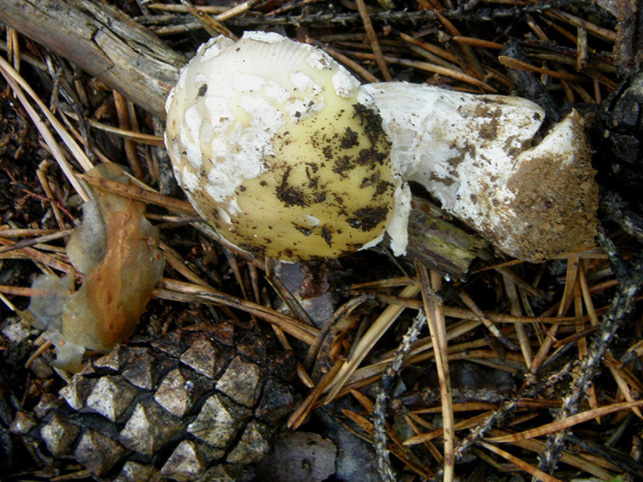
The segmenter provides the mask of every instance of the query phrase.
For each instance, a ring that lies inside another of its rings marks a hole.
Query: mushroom
[[[253,254],[292,260],[339,256],[378,243],[392,217],[395,199],[402,191],[401,183],[390,165],[390,145],[382,129],[380,118],[368,95],[360,90],[359,82],[327,54],[311,46],[295,42],[275,33],[248,32],[236,43],[224,37],[216,37],[200,47],[196,55],[182,71],[177,85],[168,98],[165,140],[177,180],[200,215],[231,243]]]
[[[293,261],[318,257],[334,257],[378,244],[387,232],[395,255],[405,254],[411,194],[407,181],[418,182],[442,203],[444,209],[466,222],[506,253],[534,262],[592,241],[596,223],[597,193],[580,119],[574,112],[537,142],[545,112],[534,103],[517,97],[465,94],[432,87],[393,82],[363,86],[323,51],[273,33],[247,32],[238,43],[220,36],[204,44],[186,67],[166,103],[167,121],[165,140],[177,180],[198,212],[229,242],[250,253]]]

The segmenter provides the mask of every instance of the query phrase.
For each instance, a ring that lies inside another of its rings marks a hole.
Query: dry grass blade
[[[397,58],[395,57],[385,56],[386,61],[407,67],[415,68],[419,70],[437,74],[452,78],[479,88],[488,92],[495,93],[499,92],[494,87],[484,82],[464,73],[448,68],[426,62]],[[373,58],[368,54],[355,54],[356,56],[366,58]]]
[[[350,377],[343,389],[337,395],[342,396],[349,392],[353,389],[362,387],[379,379],[381,374],[391,362],[396,354],[387,354],[379,361],[373,364],[357,369]],[[434,358],[434,354],[432,350],[433,345],[431,340],[419,340],[413,347],[405,361],[405,365],[416,364]],[[471,332],[482,323],[478,321],[467,321],[450,325],[447,340],[453,339]],[[450,350],[457,351],[459,347],[450,347]]]
[[[469,44],[465,43],[458,44],[464,53],[464,55],[469,64],[465,66],[463,61],[460,62],[460,66],[466,71],[476,78],[481,79],[485,77],[484,68],[477,57],[474,51]],[[436,16],[447,30],[452,37],[460,37],[461,35],[460,31],[456,28],[454,24],[436,10]]]
[[[355,346],[351,358],[346,362],[344,362],[338,373],[329,386],[329,392],[326,398],[326,404],[333,400],[344,386],[353,372],[357,369],[374,345],[391,326],[402,312],[404,307],[392,305],[386,308]],[[415,283],[404,288],[400,294],[400,298],[410,298],[415,296],[419,291],[419,285]]]
[[[610,351],[607,351],[605,355],[605,364],[609,369],[624,398],[629,402],[635,402],[636,398],[630,387],[629,381],[633,382],[633,387],[636,392],[640,393],[641,386],[641,382],[624,369],[621,363],[616,360]],[[632,410],[639,418],[643,418],[641,411],[637,407],[633,407]],[[594,392],[593,390],[590,394],[591,396]]]
[[[582,75],[568,73],[563,71],[553,70],[547,68],[535,66],[518,60],[511,57],[501,55],[497,57],[501,63],[507,67],[528,72],[538,73],[562,80],[577,82],[588,82],[591,80],[587,77]]]
[[[438,64],[448,68],[456,68],[454,64],[457,64],[457,58],[451,54],[451,53],[444,49],[401,32],[400,37],[402,40],[422,49],[431,54],[431,58],[444,59],[435,61]]]
[[[92,169],[93,165],[89,160],[82,149],[60,123],[30,86],[17,71],[12,68],[4,59],[0,57],[0,64],[2,72],[6,79],[12,86],[15,90],[14,86],[18,85],[32,98],[55,129],[58,134],[63,140],[72,153],[79,164],[87,171]]]
[[[503,282],[506,294],[509,300],[511,314],[515,316],[522,316],[522,310],[518,291],[514,282],[506,276],[503,276]],[[519,341],[521,352],[525,361],[525,366],[531,366],[533,355],[531,344],[527,333],[523,324],[517,324],[515,327],[516,335]]]
[[[37,169],[36,174],[48,200],[57,222],[59,228],[63,230],[68,226],[65,223],[59,206],[55,199],[47,174],[50,165],[48,161],[42,161]]]
[[[457,35],[452,38],[456,41],[461,44],[477,47],[497,50],[501,50],[504,46],[502,44],[495,42],[469,37]]]
[[[61,231],[57,229],[45,229],[15,228],[11,228],[4,226],[0,228],[0,237],[5,239],[10,238],[18,238],[36,236],[43,236],[51,234],[55,234]]]
[[[136,125],[136,118],[132,108],[130,110],[131,103],[121,94],[117,91],[113,92],[115,106],[120,127],[125,130],[131,130],[134,125]],[[137,155],[135,143],[130,139],[124,139],[124,147],[127,160],[133,175],[137,179],[141,180],[143,177],[143,172]]]
[[[84,201],[88,201],[90,197],[74,177],[73,169],[62,152],[50,131],[40,118],[36,112],[23,94],[23,90],[30,94],[31,96],[73,152],[86,170],[91,169],[92,165],[80,148],[30,87],[14,69],[0,56],[0,70],[36,126],[50,149],[52,150],[53,155],[70,182]]]
[[[378,78],[365,68],[358,63],[348,57],[337,50],[329,47],[325,45],[321,46],[325,51],[339,62],[355,72],[361,76],[366,82],[373,83],[378,82]]]
[[[561,19],[575,25],[584,27],[590,32],[606,41],[615,42],[617,38],[617,34],[612,30],[598,26],[589,21],[572,14],[558,10],[552,10],[546,13],[547,15],[553,18]]]
[[[548,316],[546,313],[541,316],[520,316],[482,311],[483,315],[491,321],[495,323],[522,324],[533,323],[537,323],[557,325],[574,325],[585,322],[588,318],[584,317]],[[381,300],[393,304],[397,304],[412,309],[419,309],[423,306],[420,300],[404,299],[388,295],[379,294],[374,296]],[[445,316],[452,317],[458,319],[478,319],[477,314],[470,310],[454,306],[445,306]],[[610,288],[614,286],[613,282],[609,281],[604,285],[594,287],[595,290]]]
[[[184,5],[180,5],[161,3],[151,3],[147,5],[148,9],[152,10],[156,10],[165,12],[184,13],[188,13],[188,7]],[[226,10],[225,7],[217,6],[197,6],[196,9],[205,13],[212,14],[217,14],[221,13]]]
[[[328,385],[333,379],[341,367],[341,361],[337,361],[318,383],[305,399],[289,418],[287,426],[295,431],[303,423],[313,409],[316,403]]]
[[[94,176],[90,176],[82,174],[75,174],[76,177],[91,186],[110,192],[118,194],[150,204],[161,206],[171,211],[177,211],[197,217],[198,215],[190,203],[176,198],[158,193],[148,188],[142,188],[137,186],[129,185],[120,182],[104,179]]]
[[[430,432],[418,434],[405,440],[403,444],[406,446],[411,446],[430,441],[442,436],[445,433],[443,427]],[[489,411],[459,422],[453,425],[453,432],[464,430],[475,427],[487,418],[490,414]],[[443,411],[442,407],[436,407],[436,411]]]
[[[561,431],[567,429],[584,422],[619,411],[631,409],[643,405],[643,400],[632,402],[617,403],[595,409],[590,410],[574,415],[563,420],[556,421],[533,429],[514,434],[503,436],[487,438],[488,441],[494,443],[504,443],[533,438]]]
[[[410,469],[416,472],[420,476],[426,479],[430,479],[434,474],[422,465],[411,459],[404,449],[393,443],[388,447],[392,454],[403,462]],[[342,413],[350,419],[371,436],[372,436],[374,429],[372,423],[357,413],[350,410],[343,410]]]
[[[561,457],[561,461],[573,467],[575,467],[603,480],[610,480],[614,478],[614,474],[619,472],[619,467],[608,461],[603,459],[595,463],[580,455],[568,451],[564,451]],[[544,450],[545,443],[538,440],[531,439],[525,440],[514,441],[513,445],[532,452],[539,454]]]
[[[41,263],[44,265],[65,273],[70,273],[74,271],[73,267],[65,261],[61,260],[61,257],[52,255],[31,247],[24,247],[7,253],[0,254],[0,259],[7,259],[17,257],[30,260]]]
[[[309,345],[313,345],[320,332],[315,328],[307,325],[292,317],[277,312],[262,305],[223,293],[215,289],[174,280],[164,278],[153,294],[158,298],[190,302],[213,303],[231,307],[247,312],[263,320],[278,326],[285,332]]]
[[[30,239],[25,239],[12,244],[7,245],[0,248],[0,254],[11,251],[33,246],[55,240],[63,238],[71,234],[72,230],[65,230],[37,237]]]
[[[159,136],[148,134],[116,127],[91,119],[84,119],[91,127],[104,132],[116,135],[123,138],[131,140],[137,143],[155,146],[163,146],[164,142],[163,138]],[[71,112],[63,112],[69,118],[78,121],[80,117]]]
[[[3,295],[7,295],[27,297],[38,296],[42,296],[50,294],[50,293],[42,290],[38,290],[30,288],[23,287],[19,287],[7,285],[0,285],[0,291]],[[8,307],[11,303],[4,302]],[[14,306],[11,311],[16,311]]]
[[[195,17],[209,34],[214,37],[218,35],[223,35],[236,41],[238,37],[232,33],[229,29],[224,26],[217,20],[213,18],[207,13],[201,9],[198,9],[185,0],[181,0],[182,5],[187,9],[187,11]]]
[[[186,261],[182,258],[178,252],[161,240],[159,246],[163,252],[166,262],[181,275],[190,282],[196,285],[203,286],[210,289],[210,285],[204,280],[195,274],[189,267]]]
[[[517,348],[513,342],[512,342],[504,335],[500,331],[493,323],[482,311],[468,293],[464,289],[460,291],[460,298],[465,304],[482,322],[492,335],[511,350],[516,350]]]
[[[572,300],[573,293],[573,289],[578,271],[579,261],[578,256],[574,256],[569,259],[567,266],[566,281],[563,296],[558,308],[558,315],[561,316],[565,313]],[[534,358],[529,370],[533,374],[537,373],[547,356],[554,343],[556,335],[561,325],[555,325],[550,330],[548,334]]]
[[[421,290],[425,313],[434,348],[434,354],[440,387],[444,437],[444,452],[443,481],[453,481],[455,460],[454,452],[455,442],[455,423],[452,405],[452,397],[447,348],[447,336],[445,324],[445,318],[442,300],[437,295],[442,283],[441,276],[434,272],[429,273],[425,267],[418,264],[416,266],[419,274],[422,290]]]
[[[490,451],[497,454],[516,465],[536,478],[544,482],[562,482],[561,480],[548,474],[525,462],[519,458],[489,443],[480,441],[478,444]]]

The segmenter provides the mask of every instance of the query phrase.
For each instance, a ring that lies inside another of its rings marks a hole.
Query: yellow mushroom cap
[[[395,193],[401,182],[392,171],[389,156],[390,145],[381,127],[381,120],[368,94],[360,90],[359,82],[324,52],[311,46],[295,42],[275,33],[248,32],[237,42],[220,36],[201,46],[196,55],[182,71],[178,84],[168,98],[165,140],[177,180],[200,215],[231,243],[253,254],[292,260],[339,256],[379,242],[392,215]]]

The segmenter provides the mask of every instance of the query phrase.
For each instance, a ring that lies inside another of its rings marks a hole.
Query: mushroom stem
[[[442,204],[442,208],[467,223],[507,254],[528,261],[540,261],[591,243],[596,233],[598,192],[580,116],[574,110],[539,140],[544,110],[533,102],[517,97],[467,94],[424,85],[389,82],[362,86],[364,90],[373,98],[383,119],[383,126],[392,142],[391,158],[394,168],[401,173],[403,180],[419,183]]]

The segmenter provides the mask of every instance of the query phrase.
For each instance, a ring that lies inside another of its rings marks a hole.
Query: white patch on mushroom
[[[233,76],[233,85],[235,90],[241,93],[245,93],[258,90],[262,88],[265,83],[265,79],[259,76],[246,73],[235,73]]]
[[[290,119],[294,124],[313,115],[323,110],[325,104],[321,99],[317,102],[309,100],[304,99],[300,100],[294,100],[284,107],[284,111],[290,115]]]
[[[306,58],[306,63],[312,67],[319,70],[323,70],[330,69],[334,62],[334,61],[329,55],[322,51],[317,49],[311,49],[311,50]]]
[[[174,90],[178,90],[183,89],[183,88],[185,84],[188,73],[187,65],[180,70],[180,71],[178,80]]]
[[[275,82],[271,80],[267,84],[264,91],[267,97],[274,100],[280,104],[284,104],[291,98],[291,94],[285,89],[281,86]]]
[[[194,193],[198,191],[199,187],[199,178],[197,174],[193,171],[185,167],[182,171],[182,177],[181,175],[183,189],[190,193]]]
[[[239,106],[250,115],[252,119],[250,123],[255,131],[261,131],[273,133],[282,125],[284,121],[282,113],[270,103],[261,97],[249,95],[244,95],[239,98]],[[265,141],[270,140],[262,136]]]
[[[226,224],[231,224],[232,222],[230,215],[222,208],[218,206],[217,211],[219,218]]]
[[[389,235],[390,239],[390,246],[392,251],[395,256],[400,256],[405,255],[409,239],[407,226],[410,213],[412,196],[410,188],[407,183],[401,183],[397,188],[394,195],[394,202],[393,213],[386,227],[386,231]]]
[[[359,247],[358,251],[369,249],[381,243],[384,238],[386,232],[385,231],[380,233],[377,237]]]
[[[201,73],[200,73],[195,76],[195,80],[194,81],[199,87],[200,88],[203,84],[207,84],[208,80],[208,77],[205,75]]]
[[[165,105],[165,109],[166,113],[169,112],[170,106],[172,105],[174,98],[175,93],[175,89],[173,88],[170,92],[166,100]]]
[[[235,42],[228,38],[222,36],[218,36],[209,40],[205,44],[201,45],[197,51],[197,54],[200,58],[200,62],[204,63],[211,59],[220,55],[223,51],[235,43]]]
[[[215,71],[213,72],[208,72],[209,84],[219,88],[226,83],[224,72]],[[206,91],[206,96],[212,95],[216,95],[218,88],[208,93]]]
[[[360,88],[357,94],[357,100],[359,104],[370,108],[378,112],[377,106],[372,96],[364,89]]]
[[[171,143],[171,149],[172,153],[176,159],[180,159],[181,157],[180,146],[178,142],[175,141]]]
[[[336,94],[341,97],[349,98],[355,95],[357,89],[359,89],[360,85],[359,81],[343,68],[341,66],[336,73],[332,77],[332,81]]]
[[[317,227],[321,222],[318,218],[312,215],[304,215],[303,218],[302,223],[306,225],[311,228]]]
[[[185,152],[185,156],[190,164],[195,169],[200,169],[202,165],[202,153],[200,144],[191,137],[187,131],[186,124],[182,123],[179,128],[179,140]]]
[[[204,101],[203,101],[209,115],[213,131],[217,133],[221,132],[228,128],[231,123],[235,120],[235,117],[228,107],[227,100],[221,97],[205,97]]]
[[[225,124],[229,124],[230,128],[227,137],[218,136],[213,139],[211,144],[212,154],[215,160],[208,173],[207,192],[216,201],[222,203],[228,203],[228,210],[231,216],[241,211],[235,200],[235,192],[245,179],[253,179],[265,172],[266,168],[264,161],[265,157],[273,153],[272,139],[279,128],[283,123],[284,116],[269,102],[262,98],[250,95],[244,95],[239,98],[239,106],[252,118],[248,127],[238,122],[232,122],[226,118]],[[219,112],[215,105],[222,105],[220,101],[214,101],[209,108]]]
[[[279,34],[273,32],[251,31],[246,31],[243,35],[242,39],[246,40],[252,40],[266,43],[271,44],[281,42],[286,38]]]
[[[299,71],[295,71],[290,74],[290,79],[295,88],[299,89],[310,97],[317,96],[322,90],[321,86],[316,82],[309,76],[303,72]]]
[[[196,104],[186,110],[184,117],[185,123],[187,127],[189,133],[192,138],[195,142],[199,142],[199,130],[202,123],[202,117],[198,111]]]

